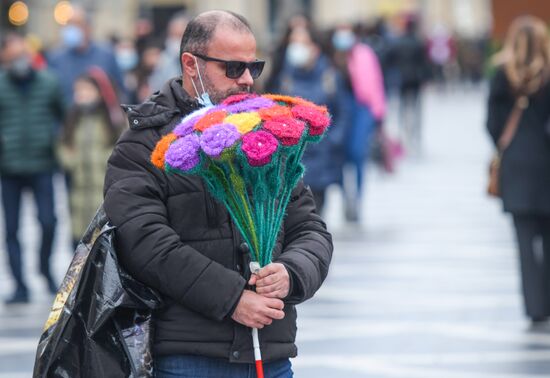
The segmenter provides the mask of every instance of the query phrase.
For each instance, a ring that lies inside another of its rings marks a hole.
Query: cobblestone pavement
[[[491,152],[484,130],[484,91],[446,93],[428,92],[424,102],[425,125],[423,151],[404,158],[394,175],[385,175],[373,168],[369,172],[363,211],[365,216],[360,227],[343,222],[341,195],[337,189],[331,190],[326,214],[327,222],[335,238],[335,254],[329,277],[316,297],[299,307],[299,357],[293,360],[295,375],[301,378],[367,377],[372,378],[531,378],[550,377],[550,328],[530,329],[524,318],[519,290],[518,273],[511,223],[500,211],[499,204],[485,196],[486,165]],[[27,275],[31,278],[33,303],[25,306],[0,307],[0,378],[19,378],[31,376],[36,344],[53,298],[46,294],[45,284],[36,275],[37,226],[31,215],[35,210],[27,197],[23,211],[22,233]],[[61,280],[70,258],[65,208],[58,206],[60,223],[55,256],[55,274]],[[0,296],[6,297],[11,289],[5,259],[5,248],[1,243]],[[396,123],[390,116],[389,126],[392,131]]]

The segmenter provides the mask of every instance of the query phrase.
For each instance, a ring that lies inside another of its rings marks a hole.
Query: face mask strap
[[[202,90],[202,95],[199,95],[198,89],[197,88],[194,82],[193,78],[191,78],[192,84],[196,93],[197,97],[196,97],[199,103],[205,106],[209,106],[213,105],[208,94],[205,89],[202,79],[202,78],[196,57],[194,57],[195,62],[198,74],[199,80]]]

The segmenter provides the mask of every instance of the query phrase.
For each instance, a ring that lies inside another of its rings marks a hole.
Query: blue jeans
[[[10,266],[12,274],[17,286],[16,291],[22,293],[27,293],[27,287],[23,275],[23,266],[20,243],[18,237],[18,233],[20,218],[21,197],[24,190],[29,189],[33,192],[37,210],[38,218],[42,231],[42,237],[40,251],[40,271],[47,279],[51,279],[49,259],[51,255],[56,223],[54,203],[53,176],[52,172],[27,175],[4,175],[0,178],[2,193],[2,202],[5,217],[6,241]]]
[[[356,185],[357,195],[361,196],[363,185],[363,175],[364,165],[368,158],[371,139],[376,125],[376,121],[369,108],[355,101],[354,114],[351,131],[350,131],[346,143],[346,155],[347,161],[351,163],[355,171],[356,177]]]
[[[256,378],[256,369],[254,364],[249,364],[231,363],[226,360],[199,356],[187,355],[173,355],[169,356],[160,356],[155,358],[155,378]],[[264,364],[264,374],[265,378],[292,378],[293,374],[289,358]]]

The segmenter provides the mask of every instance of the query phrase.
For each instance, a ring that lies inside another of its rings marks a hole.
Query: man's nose
[[[246,68],[242,75],[237,79],[237,84],[240,85],[252,86],[254,82],[254,80],[252,77],[248,68]]]

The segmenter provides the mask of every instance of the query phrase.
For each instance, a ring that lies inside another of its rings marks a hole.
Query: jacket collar
[[[181,78],[173,78],[164,84],[161,90],[154,93],[151,97],[141,104],[137,105],[122,105],[123,110],[127,113],[130,128],[135,130],[139,129],[165,126],[173,120],[177,115],[184,116],[201,107],[196,100],[192,98],[183,90]]]

